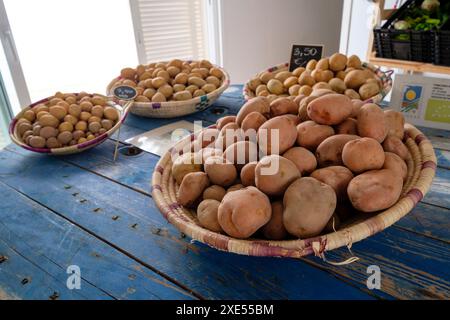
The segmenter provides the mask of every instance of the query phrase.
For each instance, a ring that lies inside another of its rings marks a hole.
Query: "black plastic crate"
[[[436,47],[434,63],[438,65],[450,66],[450,22],[448,21],[442,28],[442,29],[436,32]]]
[[[376,53],[378,57],[403,60],[431,63],[436,63],[436,57],[448,56],[444,51],[442,55],[439,49],[441,46],[438,40],[437,31],[396,30],[393,26],[395,22],[403,17],[409,10],[415,6],[419,6],[423,0],[408,0],[390,17],[382,27],[374,29],[374,41]],[[450,38],[446,38],[441,41],[446,41]],[[446,59],[442,59],[439,61],[446,61]]]

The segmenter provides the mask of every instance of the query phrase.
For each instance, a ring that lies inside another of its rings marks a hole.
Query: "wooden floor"
[[[314,257],[308,257],[300,260],[250,257],[220,252],[199,243],[193,243],[165,221],[155,206],[150,193],[150,178],[158,157],[145,152],[135,156],[121,155],[116,163],[111,162],[115,143],[111,140],[90,151],[71,156],[53,157],[34,154],[12,145],[0,152],[0,299],[243,299],[450,299],[450,132],[424,129],[424,133],[433,141],[439,161],[436,178],[430,191],[423,200],[410,214],[385,231],[353,245],[352,252],[361,259],[348,266],[334,266]],[[234,114],[243,103],[240,87],[231,87],[214,106],[204,112],[183,118],[187,120],[203,120],[207,125],[227,114]],[[160,120],[140,118],[130,115],[122,129],[120,140],[180,119]],[[381,270],[381,290],[368,290],[366,283],[368,276],[367,267],[371,265],[378,265]],[[78,265],[81,271],[81,289],[68,289],[66,268],[71,265]],[[329,261],[342,261],[351,256],[346,248],[325,253]]]

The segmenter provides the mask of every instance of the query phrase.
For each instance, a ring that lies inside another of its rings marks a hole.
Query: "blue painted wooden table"
[[[334,266],[314,257],[299,259],[256,258],[220,252],[199,243],[193,243],[163,219],[151,197],[150,182],[152,171],[159,157],[144,152],[136,156],[120,155],[116,162],[112,161],[115,140],[110,140],[95,149],[76,155],[60,157],[51,157],[30,153],[11,144],[0,152],[0,298],[27,299],[394,299],[450,299],[450,132],[422,129],[434,144],[439,164],[432,188],[423,200],[412,212],[393,226],[374,236],[353,245],[352,252],[361,259],[347,266]],[[240,86],[232,86],[213,106],[204,112],[189,116],[185,120],[202,120],[209,125],[226,114],[235,114],[243,102]],[[163,120],[140,118],[130,115],[121,131],[120,141],[146,131],[181,119]],[[372,264],[381,268],[381,289],[368,290],[366,283],[369,276],[366,270]],[[72,265],[79,266],[81,274],[80,289],[68,289],[67,284],[67,268]],[[330,261],[343,261],[351,255],[346,248],[325,253]]]

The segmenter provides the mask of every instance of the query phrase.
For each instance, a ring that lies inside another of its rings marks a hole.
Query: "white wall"
[[[329,55],[339,50],[339,45],[343,0],[221,0],[223,65],[230,74],[232,83],[244,83],[255,73],[272,66],[289,61],[292,44],[321,44],[325,46],[324,54]]]

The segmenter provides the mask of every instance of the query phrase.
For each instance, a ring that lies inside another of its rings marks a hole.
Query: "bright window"
[[[105,93],[106,87],[110,80],[117,75],[123,66],[136,65],[138,61],[130,8],[128,0],[67,0],[63,1],[47,0],[32,1],[16,0],[4,0],[7,13],[25,78],[32,102],[53,94],[57,91],[70,92],[86,91],[91,92]]]

